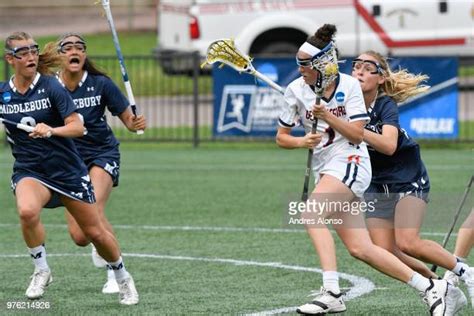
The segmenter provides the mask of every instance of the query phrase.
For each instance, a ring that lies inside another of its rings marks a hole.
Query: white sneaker
[[[118,282],[119,292],[119,298],[120,304],[127,305],[133,305],[138,304],[139,300],[139,296],[134,283],[132,276],[129,276],[129,277],[125,279]]]
[[[430,315],[435,316],[444,316],[446,309],[446,297],[448,290],[448,282],[445,280],[437,280],[429,279],[430,285],[426,291],[422,294],[423,300],[429,307],[430,311]]]
[[[452,285],[457,286],[458,286],[460,282],[459,277],[453,272],[449,270],[447,270],[444,275],[443,278],[445,280],[452,284]]]
[[[102,289],[102,293],[107,294],[112,294],[119,293],[119,287],[117,282],[114,277],[107,280]]]
[[[36,268],[34,272],[30,278],[32,279],[25,293],[26,296],[30,299],[36,299],[42,297],[45,291],[45,287],[49,285],[52,281],[52,276],[50,270],[36,270]]]
[[[92,246],[92,254],[91,254],[93,265],[99,268],[103,268],[106,267],[107,263],[98,253],[97,250],[93,244],[91,244]]]
[[[458,312],[465,306],[467,305],[467,299],[463,292],[457,287],[454,286],[450,284],[448,286],[448,291],[446,297],[446,310],[445,314],[446,316],[450,316],[454,315]]]
[[[471,307],[474,308],[474,267],[470,267],[464,274],[461,278],[461,279],[466,285],[469,295],[471,299]]]
[[[298,307],[296,311],[300,314],[317,315],[322,315],[328,313],[338,313],[346,311],[346,307],[342,298],[343,293],[335,294],[321,286],[320,292],[316,294],[314,298],[311,302]]]

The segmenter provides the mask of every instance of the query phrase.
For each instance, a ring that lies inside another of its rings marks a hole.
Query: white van
[[[325,23],[335,24],[339,30],[336,36],[338,47],[342,55],[353,56],[364,50],[373,49],[385,54],[400,55],[423,55],[432,56],[449,55],[474,56],[474,0],[452,0],[448,1],[432,0],[285,0],[249,0],[245,1],[229,0],[160,0],[158,22],[158,45],[156,51],[163,56],[172,56],[177,52],[199,51],[204,57],[208,46],[213,40],[221,38],[234,38],[238,48],[245,53],[253,56],[259,54],[295,54],[299,45]],[[173,67],[173,63],[169,63],[168,68]]]

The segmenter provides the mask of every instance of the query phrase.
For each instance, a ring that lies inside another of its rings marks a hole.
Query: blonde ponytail
[[[382,92],[394,99],[396,103],[400,103],[411,97],[427,91],[430,87],[421,83],[430,79],[427,75],[418,74],[418,75],[410,73],[405,69],[400,69],[394,72],[390,68],[386,59],[380,54],[374,51],[368,51],[363,53],[373,57],[378,61],[383,71],[383,75],[385,78],[385,82],[380,87],[381,92]]]

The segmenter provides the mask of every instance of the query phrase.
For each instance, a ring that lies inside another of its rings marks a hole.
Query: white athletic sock
[[[330,291],[335,294],[339,294],[340,293],[339,280],[338,272],[336,271],[323,271],[323,285],[325,289]]]
[[[463,263],[466,263],[467,261],[467,259],[462,257],[456,256],[455,256],[457,260]]]
[[[49,271],[50,269],[47,263],[46,257],[46,253],[45,248],[43,243],[42,245],[32,248],[28,248],[30,255],[33,259],[33,262],[35,266],[35,270],[44,270]]]
[[[425,292],[428,287],[430,286],[430,282],[429,279],[426,278],[420,274],[416,272],[415,271],[413,275],[411,278],[408,282],[407,284],[421,292]]]
[[[108,280],[115,279],[115,274],[113,269],[108,265],[106,266],[107,276]]]
[[[457,260],[456,265],[451,271],[457,275],[458,276],[462,278],[465,272],[469,269],[469,265],[461,261],[457,258],[456,258]]]
[[[123,262],[121,255],[118,260],[115,262],[108,262],[108,264],[113,271],[117,282],[121,281],[129,277],[129,273],[126,271],[125,266]]]

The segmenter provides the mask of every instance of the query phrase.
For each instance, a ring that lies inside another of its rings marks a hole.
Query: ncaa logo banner
[[[283,96],[249,74],[239,74],[227,66],[219,69],[214,65],[213,73],[214,91],[214,105],[213,136],[218,137],[240,136],[261,137],[274,137],[278,128],[278,118],[285,105]],[[410,99],[400,105],[400,125],[411,136],[415,138],[437,138],[453,139],[458,137],[458,88],[457,79],[458,59],[449,57],[436,58],[428,57],[407,57],[399,58],[395,57],[389,60],[393,71],[400,68],[405,69],[412,73],[421,73],[430,76],[426,84],[432,87],[427,92]],[[294,58],[269,58],[254,60],[253,64],[257,70],[264,74],[284,88],[292,81],[300,76]],[[339,67],[341,73],[351,74],[351,64],[352,58],[347,58],[345,62],[340,62]],[[336,93],[335,98],[338,103],[343,103],[346,97],[343,93]],[[292,135],[304,135],[304,130],[300,127],[292,129]]]
[[[213,135],[217,137],[241,136],[262,137],[274,137],[278,126],[278,119],[285,104],[283,96],[271,88],[265,83],[248,74],[239,74],[229,67],[224,67],[218,70],[216,66],[213,70],[214,88],[214,118]],[[283,87],[287,85],[299,75],[293,59],[283,58],[254,60],[253,64],[258,71],[264,74]],[[296,132],[302,135],[304,130],[296,128]]]

